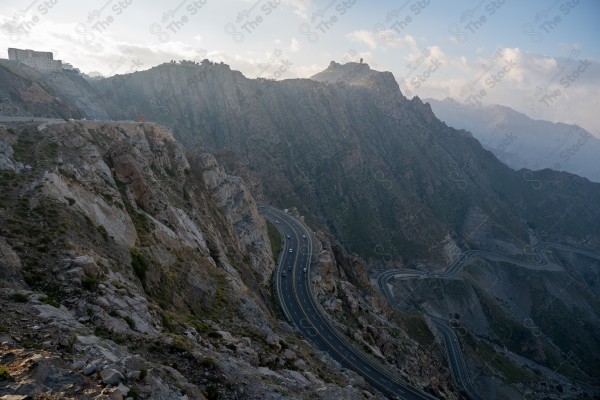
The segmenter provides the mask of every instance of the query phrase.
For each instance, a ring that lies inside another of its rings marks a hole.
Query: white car
[[[302,235],[303,239],[306,239],[306,235]]]
[[[287,237],[289,240],[291,237],[291,235],[288,234]]]
[[[307,272],[307,268],[303,268],[303,272],[306,273]]]
[[[289,253],[292,253],[293,251],[294,250],[290,248],[289,251]]]

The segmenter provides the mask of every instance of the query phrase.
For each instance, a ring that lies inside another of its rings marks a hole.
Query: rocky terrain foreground
[[[256,202],[240,178],[227,175],[211,154],[186,154],[168,129],[155,124],[86,122],[49,123],[7,123],[0,127],[0,310],[0,399],[125,398],[188,399],[380,398],[356,373],[342,369],[325,354],[317,351],[287,323],[282,322],[269,290],[274,261],[266,222],[259,214]],[[441,350],[430,342],[426,348],[400,329],[391,338],[383,327],[374,328],[358,312],[366,305],[348,281],[341,278],[337,294],[347,293],[349,302],[327,301],[333,314],[347,308],[352,319],[362,318],[365,337],[356,338],[385,359],[398,363],[407,378],[448,398],[457,398],[446,368],[437,360]],[[319,293],[332,292],[335,261],[331,252],[322,251]],[[329,238],[323,237],[325,249]],[[407,347],[411,354],[401,354]]]

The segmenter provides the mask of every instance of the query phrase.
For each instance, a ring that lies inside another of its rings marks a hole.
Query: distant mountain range
[[[453,128],[468,130],[480,141],[483,147],[493,152],[498,158],[509,166],[517,170],[522,168],[537,170],[546,168],[573,173],[600,183],[600,163],[598,159],[600,152],[600,140],[584,129],[578,126],[532,119],[527,116],[508,107],[499,105],[475,106],[465,106],[448,98],[444,100],[426,99],[437,117]]]

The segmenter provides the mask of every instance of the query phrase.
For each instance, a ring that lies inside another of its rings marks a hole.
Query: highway
[[[526,254],[536,258],[537,262],[533,263],[517,260],[492,252],[480,250],[469,250],[462,253],[460,257],[456,260],[442,273],[430,273],[418,270],[408,269],[395,269],[382,272],[377,277],[377,286],[392,305],[397,306],[394,300],[393,294],[390,289],[389,280],[393,278],[402,280],[435,278],[436,279],[454,279],[467,263],[477,258],[508,262],[529,268],[549,270],[557,270],[557,266],[548,262],[542,250],[553,248],[579,253],[593,258],[600,259],[600,255],[585,249],[581,249],[558,243],[541,242],[531,248],[531,252]],[[433,323],[440,333],[444,342],[447,351],[448,361],[454,382],[462,390],[467,393],[469,397],[476,400],[483,399],[476,391],[472,384],[466,365],[458,336],[446,320],[425,313]]]
[[[334,327],[319,306],[312,291],[311,274],[311,257],[314,239],[309,230],[301,222],[284,212],[262,204],[259,209],[269,221],[274,224],[282,236],[282,248],[275,272],[274,282],[278,300],[285,316],[306,337],[319,349],[326,352],[344,367],[353,370],[364,377],[372,386],[390,399],[436,399],[432,396],[410,385],[398,377],[381,364],[352,345],[345,336]]]

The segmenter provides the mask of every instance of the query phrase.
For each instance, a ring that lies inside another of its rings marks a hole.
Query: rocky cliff
[[[199,153],[187,157],[169,129],[158,125],[97,122],[69,122],[56,124],[8,123],[0,127],[0,306],[3,315],[0,324],[0,395],[45,396],[52,398],[160,398],[164,399],[205,398],[313,398],[363,398],[368,387],[354,374],[342,370],[324,354],[316,352],[287,325],[278,323],[268,289],[274,263],[265,223],[243,181],[227,174],[211,155]]]
[[[200,64],[188,62],[164,64],[147,70],[90,82],[78,77],[54,76],[36,81],[49,87],[56,97],[78,105],[88,118],[133,119],[139,115],[173,128],[175,136],[189,151],[215,153],[228,171],[235,171],[252,184],[253,191],[275,205],[298,208],[312,225],[327,229],[350,251],[358,252],[363,258],[404,260],[415,265],[423,261],[447,261],[443,248],[449,244],[493,250],[503,241],[521,247],[531,243],[530,228],[537,238],[560,240],[598,245],[599,211],[590,205],[600,200],[600,188],[573,175],[546,170],[510,170],[468,133],[448,127],[435,116],[429,106],[416,97],[409,101],[403,96],[392,74],[373,70],[366,64],[332,62],[327,69],[311,78],[276,81],[248,78],[224,65],[205,60]],[[15,93],[13,103],[17,104],[20,97]],[[560,219],[567,210],[570,218]]]
[[[0,107],[0,116],[24,116],[28,117],[35,116],[51,118],[79,119],[84,118],[108,118],[105,113],[89,99],[95,97],[95,88],[79,74],[62,72],[42,73],[21,63],[5,60],[0,60]]]
[[[503,164],[468,133],[450,128],[436,118],[429,106],[417,98],[405,99],[391,73],[374,71],[366,64],[331,64],[327,69],[311,78],[278,81],[252,80],[222,64],[215,64],[205,60],[202,64],[184,63],[164,64],[149,70],[102,80],[98,85],[99,97],[111,101],[102,105],[113,118],[128,118],[143,113],[148,118],[171,126],[186,148],[227,154],[234,166],[244,164],[253,176],[259,176],[264,197],[276,205],[298,208],[312,225],[327,228],[348,250],[357,252],[364,258],[405,260],[411,263],[427,260],[445,261],[443,248],[449,243],[494,250],[497,244],[490,238],[522,247],[530,242],[529,229],[533,227],[536,234],[580,243],[592,238],[597,243],[600,215],[590,204],[600,199],[600,187],[571,175],[547,170],[515,172]],[[563,220],[560,233],[554,223],[567,208],[571,218]]]
[[[278,392],[300,397],[313,390],[323,396],[357,398],[366,387],[357,376],[341,370],[276,319],[267,282],[274,266],[266,228],[250,192],[269,204],[299,210],[312,229],[320,229],[322,246],[314,283],[322,307],[356,344],[421,387],[452,399],[461,395],[452,389],[446,369],[436,363],[445,356],[427,318],[397,315],[368,284],[366,268],[412,267],[437,271],[467,249],[483,249],[512,256],[518,263],[529,258],[528,248],[546,239],[598,249],[600,241],[600,186],[575,175],[548,170],[511,170],[468,133],[445,126],[419,98],[405,99],[391,74],[374,71],[366,64],[333,64],[310,79],[275,81],[247,78],[223,64],[203,63],[172,63],[91,83],[78,76],[27,76],[28,84],[45,88],[35,109],[54,117],[59,104],[73,104],[89,118],[132,119],[140,114],[166,125],[102,122],[5,126],[0,143],[0,166],[3,170],[1,207],[4,224],[1,231],[3,303],[10,306],[10,343],[18,342],[20,358],[9,368],[17,374],[31,359],[30,348],[42,342],[48,359],[61,353],[75,364],[48,363],[75,375],[88,371],[100,391],[114,381],[144,392],[165,390],[172,396],[218,393],[226,397],[271,398]],[[576,338],[594,349],[598,338],[585,332],[597,326],[592,274],[584,298],[578,298],[579,285],[555,286],[570,274],[541,280],[534,297],[511,279],[503,285],[511,295],[481,296],[492,284],[496,265],[478,274],[463,275],[448,285],[451,294],[426,285],[414,290],[415,302],[427,301],[446,319],[466,314],[472,334],[467,345],[478,374],[497,357],[490,379],[534,379],[504,361],[507,353],[530,358],[534,369],[563,365],[579,350],[575,372],[598,361],[584,357],[584,348],[571,349],[564,330],[545,319],[544,341],[536,337],[524,309],[514,314],[501,308],[518,298],[529,304],[552,304],[564,292],[569,299],[557,314],[583,312]],[[157,371],[148,382],[122,361],[135,353],[153,365],[136,368]],[[29,107],[28,92],[10,90],[11,103]],[[5,78],[23,79],[22,72],[7,69]],[[61,328],[48,336],[33,326]],[[538,395],[550,392],[524,387]],[[494,351],[513,346],[498,357]]]

